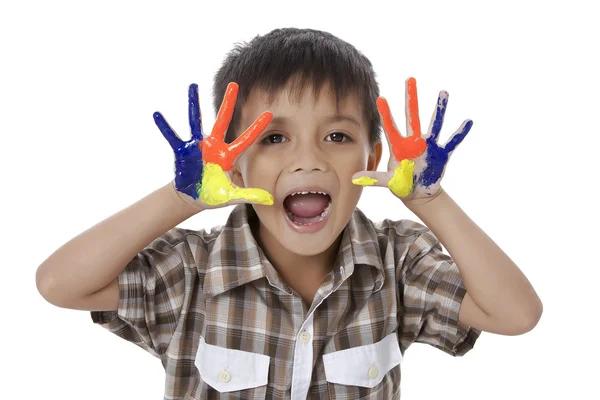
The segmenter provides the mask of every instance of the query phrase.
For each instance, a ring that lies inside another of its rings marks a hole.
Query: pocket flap
[[[195,364],[199,371],[203,381],[221,393],[248,389],[266,385],[268,381],[268,374],[270,357],[262,354],[255,353],[225,348],[208,344],[201,336],[196,358]]]
[[[379,342],[371,344],[338,351],[323,355],[323,359],[326,378],[328,382],[351,386],[357,386],[369,388],[373,388],[382,381],[385,375],[393,368],[401,363],[402,357],[396,333],[391,333]]]

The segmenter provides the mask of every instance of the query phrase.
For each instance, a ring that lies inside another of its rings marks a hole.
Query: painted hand
[[[253,143],[270,122],[272,118],[272,114],[268,112],[263,113],[249,128],[230,144],[224,143],[224,138],[233,113],[239,88],[237,84],[232,82],[228,86],[210,137],[203,138],[197,84],[192,84],[189,88],[189,121],[192,133],[191,139],[187,141],[181,140],[158,111],[153,114],[156,124],[175,153],[175,187],[177,191],[196,202],[200,202],[204,208],[220,207],[230,204],[249,202],[266,205],[273,205],[273,196],[263,189],[249,188],[239,188],[232,183],[228,175],[236,158],[249,146]]]
[[[388,186],[395,195],[403,200],[412,200],[436,197],[441,188],[441,182],[450,155],[466,136],[472,127],[472,120],[465,120],[443,147],[438,145],[437,140],[442,126],[448,100],[448,94],[445,90],[440,92],[436,110],[433,115],[428,133],[422,137],[418,108],[418,101],[415,78],[409,78],[406,82],[406,101],[407,137],[403,137],[397,129],[387,102],[384,98],[380,97],[377,102],[378,109],[383,119],[383,123],[391,153],[387,172],[369,171],[363,171],[353,175],[353,183],[365,186]]]

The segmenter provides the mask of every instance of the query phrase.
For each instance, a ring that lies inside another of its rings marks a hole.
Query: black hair
[[[316,95],[324,85],[330,84],[338,102],[341,97],[355,92],[359,97],[368,126],[369,139],[372,146],[381,140],[381,124],[375,101],[379,96],[379,89],[371,62],[352,45],[327,32],[309,29],[285,28],[274,30],[262,36],[257,36],[249,42],[238,43],[228,54],[215,76],[213,88],[213,106],[217,113],[229,82],[238,82],[239,89],[235,110],[225,138],[228,143],[234,140],[240,127],[240,111],[251,91],[255,89],[262,90],[272,96],[292,82],[292,91],[300,97],[306,87],[312,87]]]

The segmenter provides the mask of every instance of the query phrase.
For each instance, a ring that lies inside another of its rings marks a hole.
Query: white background
[[[531,281],[544,302],[544,314],[538,326],[526,335],[511,337],[484,333],[470,354],[456,359],[426,345],[413,345],[404,356],[402,383],[403,399],[510,399],[598,398],[598,256],[597,165],[599,161],[598,96],[599,89],[598,28],[594,2],[516,1],[489,2],[443,1],[379,2],[277,1],[221,2],[177,1],[105,1],[101,2],[57,1],[3,2],[0,8],[0,156],[2,184],[1,315],[2,372],[0,398],[39,399],[162,399],[165,375],[159,360],[92,323],[89,313],[58,308],[45,302],[35,287],[35,269],[59,246],[89,227],[150,193],[172,179],[172,151],[152,121],[152,112],[160,110],[180,135],[188,138],[187,85],[198,82],[206,132],[214,122],[211,93],[213,75],[235,42],[246,41],[280,26],[308,27],[330,31],[363,51],[374,63],[383,96],[387,97],[400,127],[404,126],[404,80],[411,75],[417,78],[422,122],[426,128],[441,88],[449,91],[451,97],[441,140],[445,141],[466,117],[475,120],[471,133],[454,154],[446,172],[444,187],[468,214],[511,256]],[[372,218],[416,218],[384,188],[366,188],[358,206]],[[230,208],[201,213],[181,225],[198,230],[224,222]]]

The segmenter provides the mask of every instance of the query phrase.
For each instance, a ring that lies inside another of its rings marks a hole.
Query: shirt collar
[[[343,232],[343,234],[334,271],[337,276],[338,272],[343,281],[355,273],[355,266],[369,266],[374,268],[375,291],[379,290],[383,285],[385,276],[381,252],[379,245],[377,233],[372,223],[360,209],[356,208],[351,218]]]
[[[243,204],[235,207],[228,218],[220,233],[215,240],[207,260],[203,290],[205,297],[209,298],[225,292],[237,287],[264,277],[277,286],[285,286],[280,280],[279,275],[256,242],[251,227],[258,217],[251,205]],[[367,265],[376,269],[377,275],[377,289],[382,286],[384,277],[382,261],[376,232],[371,221],[357,208],[353,213],[352,217],[344,230],[334,270],[334,275],[339,273],[343,281],[352,275],[356,265]]]

